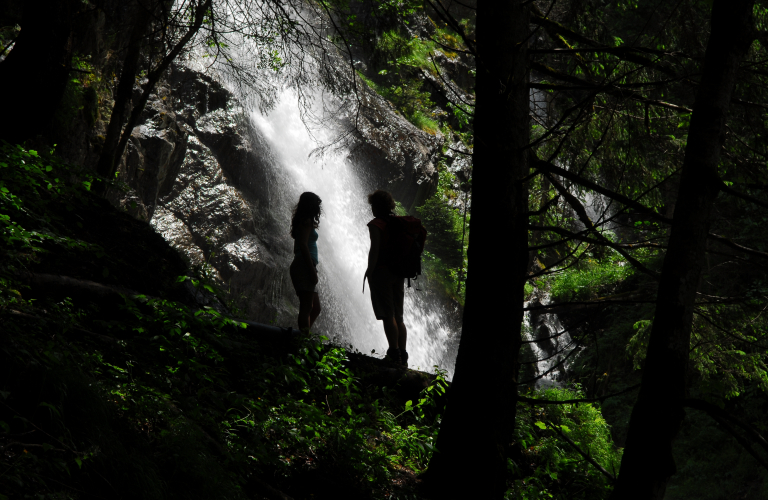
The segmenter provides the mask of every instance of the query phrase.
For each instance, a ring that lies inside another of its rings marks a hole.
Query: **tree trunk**
[[[13,48],[0,65],[0,92],[7,111],[13,107],[9,102],[19,104],[14,113],[0,120],[0,138],[12,143],[19,143],[43,133],[48,127],[59,105],[67,84],[71,65],[73,21],[82,3],[69,0],[29,0],[24,3],[20,34]]]
[[[692,115],[679,190],[667,253],[663,265],[653,325],[651,332],[640,392],[631,416],[625,450],[616,487],[610,499],[663,499],[668,480],[676,471],[672,453],[672,442],[684,417],[683,402],[685,398],[693,311],[703,263],[712,205],[719,192],[718,164],[725,135],[725,119],[737,75],[738,64],[751,43],[751,16],[754,0],[715,0],[712,13],[711,33],[705,56],[703,72]]]
[[[472,195],[471,239],[468,252],[469,265],[462,333],[453,382],[437,442],[438,452],[433,457],[425,480],[433,494],[451,498],[501,498],[505,490],[506,460],[515,418],[524,286],[528,261],[527,224],[528,197],[527,186],[520,181],[529,171],[525,147],[529,140],[529,99],[527,85],[527,38],[529,31],[529,7],[516,0],[501,0],[477,5],[477,73]]]
[[[115,96],[115,101],[106,134],[104,143],[97,167],[97,172],[104,178],[114,171],[114,166],[117,161],[116,153],[121,134],[122,128],[132,95],[134,85],[138,71],[143,39],[151,18],[151,12],[142,5],[137,5],[134,24],[121,71],[121,76]]]
[[[124,152],[133,129],[136,125],[149,99],[151,93],[166,70],[200,29],[206,16],[210,9],[212,0],[198,0],[193,6],[194,21],[185,34],[162,60],[148,73],[147,81],[142,87],[142,93],[138,102],[134,105],[119,141],[113,153],[111,164],[106,158],[103,165],[100,157],[99,168],[99,174],[108,179],[114,176],[120,159]],[[106,193],[106,185],[101,188],[102,193]]]

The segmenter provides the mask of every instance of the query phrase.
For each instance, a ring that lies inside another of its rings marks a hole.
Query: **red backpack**
[[[408,284],[410,288],[410,280],[421,274],[421,258],[426,240],[427,232],[419,219],[411,216],[397,216],[391,215],[386,218],[389,237],[388,241],[383,251],[384,265],[396,276],[400,276],[409,280]]]

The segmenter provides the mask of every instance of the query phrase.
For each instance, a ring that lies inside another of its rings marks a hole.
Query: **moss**
[[[70,77],[58,108],[54,116],[54,125],[57,130],[63,133],[70,132],[78,121],[82,120],[88,128],[92,128],[100,116],[100,96],[109,92],[107,85],[99,72],[91,63],[89,57],[83,57],[79,55],[75,55],[72,62],[72,66],[76,71],[70,72]]]
[[[439,128],[438,122],[430,118],[420,111],[414,111],[414,113],[409,117],[409,121],[422,130],[432,135],[434,135],[438,132]]]

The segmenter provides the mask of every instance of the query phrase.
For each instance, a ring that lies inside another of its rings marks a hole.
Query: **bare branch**
[[[755,204],[764,208],[768,208],[768,203],[748,195],[735,190],[724,183],[722,183],[720,187],[721,191],[726,193],[737,197]]]
[[[746,247],[738,244],[722,236],[717,235],[712,233],[708,233],[708,238],[712,240],[735,249],[742,252],[758,257],[765,259],[768,259],[768,253]]]
[[[658,221],[671,224],[672,220],[658,213],[652,209],[628,197],[607,189],[573,172],[566,170],[551,163],[541,160],[536,160],[534,166],[547,172],[552,173],[578,184],[585,188],[599,193],[612,199],[643,214],[647,215]]]

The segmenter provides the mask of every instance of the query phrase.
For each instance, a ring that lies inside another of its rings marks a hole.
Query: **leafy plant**
[[[513,499],[577,498],[592,499],[606,498],[611,490],[609,479],[585,459],[582,452],[616,477],[621,459],[621,450],[614,446],[610,431],[597,405],[589,403],[574,404],[536,405],[531,406],[520,404],[516,424],[516,444],[522,452],[519,459],[509,461],[509,468],[516,477],[504,498]],[[576,386],[572,388],[549,388],[531,393],[532,397],[553,400],[567,400],[585,397],[580,388]]]

